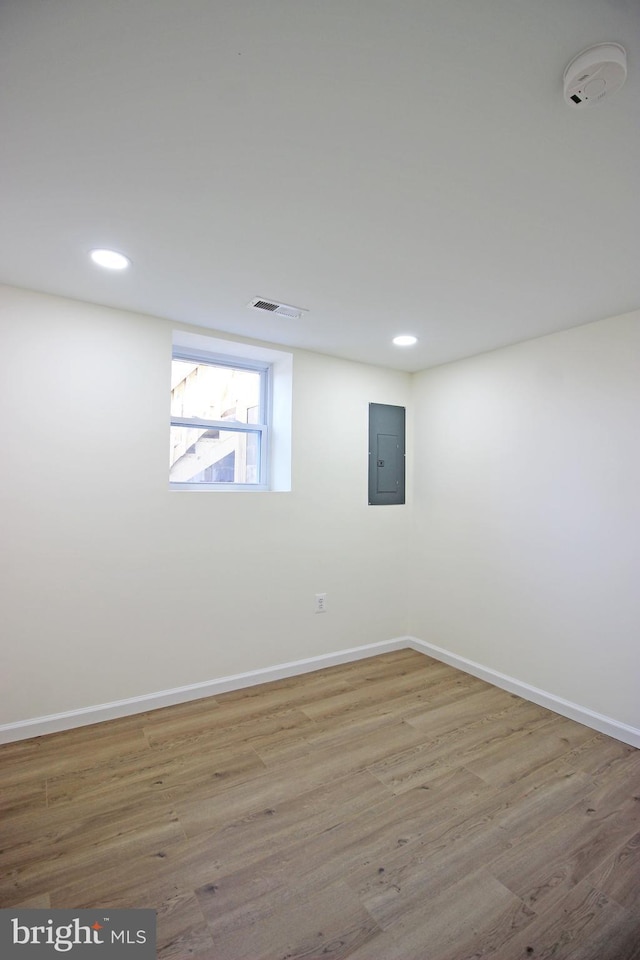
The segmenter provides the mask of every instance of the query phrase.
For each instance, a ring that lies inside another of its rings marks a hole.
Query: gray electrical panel
[[[405,504],[405,408],[393,405],[369,403],[369,480],[368,484],[370,505]]]

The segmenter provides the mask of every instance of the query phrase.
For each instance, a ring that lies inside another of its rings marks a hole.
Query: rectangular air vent
[[[279,305],[278,304],[259,299],[251,302],[252,306],[258,309],[269,311],[277,311]]]
[[[300,319],[304,312],[308,312],[303,308],[299,308],[294,306],[260,298],[256,298],[249,302],[248,307],[273,313],[277,316],[288,319]]]

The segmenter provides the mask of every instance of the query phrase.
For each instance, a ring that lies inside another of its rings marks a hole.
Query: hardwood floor
[[[214,960],[440,960],[546,958],[557,960],[638,960],[640,956],[640,752],[413,651],[402,651],[298,677],[115,721],[0,747],[0,905],[46,907],[152,907],[158,911],[158,956],[166,960],[197,956]]]

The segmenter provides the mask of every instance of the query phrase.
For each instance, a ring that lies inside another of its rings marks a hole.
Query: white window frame
[[[249,343],[228,341],[212,336],[196,334],[190,331],[177,329],[173,331],[172,346],[172,358],[197,363],[207,363],[261,372],[261,399],[262,423],[248,424],[232,420],[208,421],[198,419],[170,417],[170,424],[185,426],[203,426],[207,429],[219,429],[232,432],[257,433],[261,434],[259,483],[244,484],[236,483],[192,483],[180,481],[169,481],[169,489],[175,491],[202,492],[214,491],[221,492],[287,492],[291,490],[292,394],[293,356],[290,352],[273,349]]]

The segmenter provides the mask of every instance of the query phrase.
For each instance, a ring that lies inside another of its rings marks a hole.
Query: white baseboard
[[[407,638],[401,637],[387,641],[365,645],[265,668],[131,698],[7,724],[0,726],[0,743],[7,743],[70,729],[216,695],[226,692],[294,676],[380,654],[407,648]]]
[[[441,661],[537,704],[632,746],[640,748],[640,730],[566,700],[415,637],[405,636],[247,672],[118,701],[21,721],[0,726],[0,743],[7,743],[135,714],[294,676],[380,654],[403,649],[410,648]]]
[[[640,748],[640,729],[633,727],[564,699],[509,676],[457,655],[437,646],[413,637],[406,637],[406,645],[411,648],[488,682],[493,685],[518,695],[525,699],[630,745]]]

